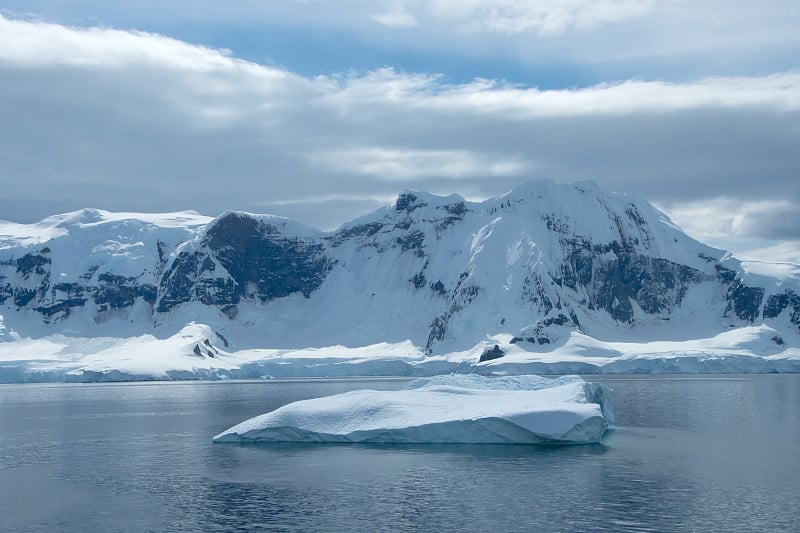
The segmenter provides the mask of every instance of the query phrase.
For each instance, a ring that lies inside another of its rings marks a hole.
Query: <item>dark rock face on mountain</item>
[[[90,302],[96,305],[98,313],[132,306],[138,298],[150,304],[155,302],[157,291],[156,286],[141,282],[138,278],[102,273],[97,276],[93,283],[85,285],[78,282],[53,282],[51,252],[47,247],[37,252],[28,253],[17,259],[13,259],[2,262],[0,266],[13,267],[18,285],[14,286],[9,282],[9,276],[0,276],[0,305],[11,299],[17,308],[30,308],[38,313],[47,321],[56,320],[68,317],[73,308],[81,307]],[[97,269],[96,267],[82,276],[83,280],[90,281]]]
[[[429,353],[470,346],[492,334],[507,334],[513,343],[550,346],[572,331],[609,335],[613,328],[623,331],[686,320],[707,322],[709,331],[767,321],[800,331],[800,288],[795,277],[779,281],[750,274],[737,259],[688,238],[650,205],[585,184],[565,185],[539,181],[481,203],[411,191],[403,192],[393,204],[326,234],[279,217],[231,212],[209,222],[188,214],[153,222],[148,217],[125,219],[91,210],[54,217],[52,233],[46,237],[0,236],[0,311],[79,331],[87,317],[99,324],[114,318],[153,324],[171,320],[193,320],[190,309],[206,309],[221,321],[218,328],[234,341],[243,303],[248,305],[247,326],[263,330],[266,343],[303,346],[340,343],[351,345],[409,339]]]
[[[251,216],[231,213],[218,220],[208,231],[196,250],[180,252],[162,278],[157,311],[165,312],[180,304],[195,301],[208,305],[222,306],[231,311],[243,298],[263,302],[299,293],[308,298],[320,285],[335,262],[325,254],[324,247],[320,242],[310,242],[294,236],[284,234],[273,224],[262,222]]]
[[[770,295],[763,307],[763,318],[767,319],[776,318],[785,312],[788,314],[791,323],[800,327],[800,295],[791,290],[786,290],[782,293]]]
[[[645,313],[654,314],[679,307],[690,285],[710,278],[697,269],[661,258],[643,255],[627,242],[614,241],[606,245],[593,245],[584,241],[573,241],[565,242],[568,260],[561,266],[561,276],[556,283],[574,289],[584,288],[588,295],[588,309],[603,309],[619,322],[630,323],[634,316],[633,305],[637,304]],[[610,253],[612,258],[606,259]]]
[[[14,305],[23,307],[46,294],[50,284],[50,271],[49,266],[51,261],[48,255],[50,250],[45,248],[37,252],[27,253],[18,258],[13,258],[0,262],[0,266],[5,267],[6,272],[16,274],[16,278],[23,283],[12,284],[9,274],[0,276],[0,305],[12,298]]]

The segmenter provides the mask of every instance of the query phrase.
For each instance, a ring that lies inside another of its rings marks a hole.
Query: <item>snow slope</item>
[[[587,383],[575,376],[549,380],[538,376],[492,379],[475,376],[450,375],[414,381],[403,391],[383,391],[359,390],[337,395],[295,402],[241,423],[214,437],[214,442],[282,442],[451,443],[538,444],[545,443],[597,443],[613,421],[610,390],[598,384]]]

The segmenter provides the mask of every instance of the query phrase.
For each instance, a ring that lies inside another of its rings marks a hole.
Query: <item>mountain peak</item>
[[[464,198],[460,194],[440,195],[409,189],[405,189],[399,194],[394,206],[396,211],[406,211],[410,212],[419,207],[431,206],[437,207],[465,202]]]
[[[578,194],[584,194],[589,193],[602,196],[606,196],[614,194],[607,191],[593,181],[589,180],[570,182],[563,182],[550,179],[537,179],[524,182],[515,186],[510,190],[497,198],[518,197],[542,197],[546,196],[554,199],[561,198],[566,198]]]
[[[291,218],[276,215],[266,214],[258,214],[236,210],[227,210],[212,220],[207,225],[207,233],[218,231],[223,227],[229,230],[235,227],[241,227],[245,226],[254,228],[259,227],[263,231],[267,233],[288,233],[300,237],[317,236],[322,233],[318,230],[307,226]]]

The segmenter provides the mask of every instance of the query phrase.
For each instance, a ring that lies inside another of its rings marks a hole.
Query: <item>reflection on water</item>
[[[595,377],[614,388],[618,427],[598,445],[567,447],[496,445],[212,445],[211,437],[235,423],[295,400],[361,388],[398,389],[405,380],[356,380],[272,382],[0,386],[0,530],[52,531],[179,530],[231,531],[237,529],[359,531],[419,530],[608,531],[797,530],[800,484],[800,376],[692,377]]]

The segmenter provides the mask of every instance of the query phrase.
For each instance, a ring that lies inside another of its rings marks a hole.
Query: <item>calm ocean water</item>
[[[292,401],[362,388],[401,389],[407,380],[333,380],[203,383],[155,383],[75,385],[0,385],[0,531],[225,531],[255,529],[285,531],[590,531],[800,531],[800,375],[758,375],[754,376],[640,376],[592,377],[614,388],[618,427],[599,445],[566,447],[488,446],[284,445],[246,446],[211,444],[212,436],[238,422]]]

